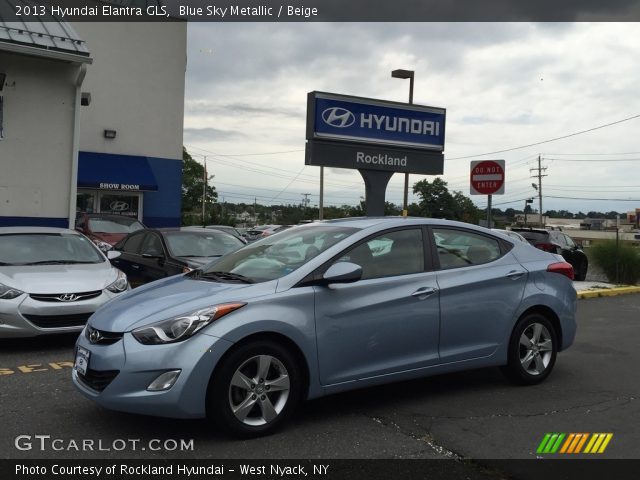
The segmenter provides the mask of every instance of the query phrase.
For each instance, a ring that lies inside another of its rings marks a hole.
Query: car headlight
[[[0,299],[13,299],[18,297],[24,293],[24,292],[14,288],[5,285],[0,283]]]
[[[142,344],[151,345],[179,342],[187,339],[212,322],[245,305],[245,303],[225,303],[199,310],[194,312],[158,322],[142,327],[136,329],[132,331],[133,337]]]
[[[105,253],[113,248],[114,247],[110,244],[101,240],[96,239],[92,239],[93,243],[104,253]]]
[[[112,293],[119,293],[124,291],[128,289],[128,281],[126,275],[123,271],[118,270],[118,276],[116,280],[105,288]]]

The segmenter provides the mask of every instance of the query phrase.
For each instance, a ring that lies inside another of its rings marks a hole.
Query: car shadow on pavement
[[[50,335],[44,335],[36,337],[16,338],[6,338],[0,339],[0,350],[4,352],[16,352],[14,353],[54,350],[58,350],[67,348],[73,350],[74,346],[80,332],[74,332],[72,333]]]

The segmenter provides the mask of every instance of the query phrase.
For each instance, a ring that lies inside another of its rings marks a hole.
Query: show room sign
[[[319,165],[343,168],[391,171],[424,174],[443,174],[443,156],[445,132],[445,109],[412,104],[407,104],[318,92],[312,92],[308,94],[307,123],[307,147],[305,163],[309,165]]]

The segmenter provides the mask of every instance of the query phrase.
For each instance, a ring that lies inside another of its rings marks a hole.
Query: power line
[[[541,141],[521,146],[485,153],[453,158],[446,158],[445,161],[459,160],[507,152],[531,147],[564,139],[587,133],[597,130],[632,120],[640,118],[640,114],[609,123],[584,130],[546,140]]]

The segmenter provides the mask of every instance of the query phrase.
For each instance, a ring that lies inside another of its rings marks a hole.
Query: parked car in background
[[[519,233],[512,230],[500,229],[492,229],[492,231],[494,231],[510,237],[525,243],[529,242],[521,235]]]
[[[553,370],[557,353],[571,346],[575,335],[577,295],[572,283],[573,269],[561,256],[544,252],[481,227],[444,220],[392,217],[335,220],[302,225],[261,239],[192,272],[154,282],[115,300],[95,314],[78,340],[73,382],[82,394],[106,408],[142,414],[184,418],[211,416],[217,426],[241,438],[272,433],[291,415],[299,401],[347,390],[464,369],[501,366],[512,381],[529,385],[543,381]],[[438,244],[437,238],[455,238],[468,247],[463,253]],[[121,340],[111,345],[90,340],[96,331],[119,336]]]
[[[243,247],[244,243],[236,237],[215,229],[203,229],[198,230],[187,229],[177,230],[145,229],[130,234],[115,245],[114,250],[122,254],[112,260],[113,265],[124,271],[128,276],[133,288],[162,278],[187,272],[202,266],[223,255]]]
[[[248,242],[252,242],[287,229],[292,227],[290,225],[264,225],[251,228],[246,231],[245,236]]]
[[[531,244],[537,248],[548,252],[562,255],[566,261],[573,266],[576,280],[585,281],[588,269],[588,259],[581,246],[575,242],[570,236],[559,230],[553,230],[529,228],[519,228],[513,227],[512,230],[520,234]]]
[[[234,236],[239,239],[244,243],[249,243],[240,231],[234,227],[226,225],[207,225],[205,226],[190,226],[181,228],[184,230],[192,230],[196,231],[206,229],[210,229],[219,230]]]
[[[145,226],[135,218],[123,215],[115,215],[96,213],[87,213],[81,212],[76,215],[76,221],[75,228],[84,234],[96,244],[103,252],[111,249],[114,245],[128,234],[145,228]]]
[[[88,318],[103,304],[129,289],[126,275],[112,266],[103,253],[83,235],[73,230],[37,227],[1,227],[0,232],[0,337],[24,337],[78,331],[83,328]],[[109,252],[110,258],[118,254]]]

